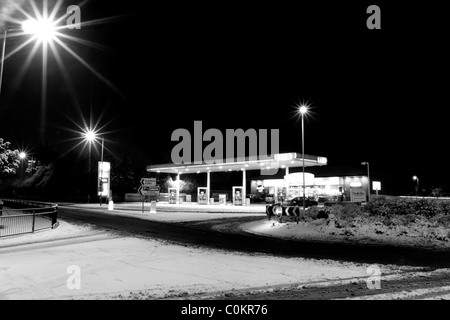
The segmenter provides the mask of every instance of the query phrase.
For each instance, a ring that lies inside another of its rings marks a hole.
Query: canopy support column
[[[207,174],[207,203],[209,204],[210,199],[211,195],[210,186],[210,172],[208,169]]]
[[[246,174],[246,169],[243,169],[242,171],[243,173],[242,180],[243,178],[242,183],[242,205],[246,205]]]
[[[177,174],[176,191],[176,203],[179,204],[180,202],[180,180],[181,174],[179,173]]]

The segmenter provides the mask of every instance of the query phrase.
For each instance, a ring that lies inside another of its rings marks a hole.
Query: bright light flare
[[[302,100],[292,106],[293,110],[290,112],[292,116],[291,117],[291,118],[296,120],[296,124],[300,120],[306,118],[315,120],[314,117],[315,116],[314,107],[312,107],[312,103],[311,105],[308,100]]]
[[[418,180],[418,177],[417,176],[413,176],[412,180],[413,179],[414,180]]]
[[[87,142],[92,142],[96,140],[97,138],[97,133],[94,131],[90,129],[87,129],[83,134],[84,137]]]
[[[25,159],[27,156],[28,155],[24,152],[20,152],[19,154],[19,158],[21,159]]]
[[[7,16],[0,12],[0,30],[2,24],[8,24],[14,27],[8,35],[8,37],[16,37],[24,35],[29,35],[28,39],[11,51],[5,54],[4,61],[10,58],[27,47],[31,43],[35,43],[34,47],[29,53],[26,61],[20,68],[14,81],[13,86],[17,87],[29,67],[30,63],[33,59],[38,51],[38,47],[42,46],[42,96],[41,107],[43,112],[41,118],[45,121],[47,80],[47,62],[49,53],[53,53],[70,93],[75,106],[79,107],[77,98],[74,92],[73,86],[68,75],[70,73],[67,69],[58,51],[62,49],[77,60],[92,73],[121,97],[125,97],[116,86],[108,79],[97,71],[71,48],[66,44],[60,40],[60,38],[96,49],[100,49],[109,52],[108,48],[99,44],[79,38],[72,32],[66,34],[60,30],[71,29],[66,19],[72,14],[61,9],[62,5],[66,2],[63,0],[28,0],[26,8],[32,8],[32,12],[29,12],[20,4],[25,1],[9,0],[0,0],[0,2],[5,2],[21,15],[16,17]],[[102,25],[123,19],[123,15],[88,21],[84,21],[80,25],[87,26]],[[84,0],[78,6],[82,6],[90,0]],[[16,32],[19,26],[21,26],[21,32]],[[49,10],[50,3],[53,4],[53,8]],[[45,128],[45,122],[41,125]],[[61,16],[57,15],[64,12]],[[0,11],[3,9],[2,4]]]
[[[305,114],[309,111],[308,110],[307,106],[303,105],[301,106],[300,106],[299,110],[300,114],[304,115]]]
[[[25,34],[30,34],[36,36],[36,38],[42,42],[48,43],[56,39],[56,23],[49,19],[30,19],[22,22],[22,28]]]

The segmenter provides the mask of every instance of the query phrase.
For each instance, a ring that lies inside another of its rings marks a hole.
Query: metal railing
[[[0,207],[0,238],[3,237],[28,233],[33,233],[37,231],[56,228],[59,224],[57,220],[58,205],[54,204],[23,200],[11,199],[0,199],[3,204],[3,208]]]

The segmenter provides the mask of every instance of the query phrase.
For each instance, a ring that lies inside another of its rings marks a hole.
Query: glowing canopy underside
[[[263,159],[246,159],[242,161],[238,161],[235,159],[230,159],[213,164],[201,163],[203,164],[183,164],[179,165],[175,164],[168,164],[150,165],[146,168],[148,172],[156,172],[177,174],[178,173],[182,174],[191,173],[214,172],[240,171],[245,170],[253,170],[272,171],[277,168],[294,167],[303,167],[303,159],[301,154],[295,153],[283,153],[266,157]],[[304,162],[305,167],[316,166],[322,166],[327,164],[327,158],[318,156],[308,155],[305,154]]]

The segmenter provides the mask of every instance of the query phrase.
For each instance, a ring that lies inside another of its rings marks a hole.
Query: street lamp
[[[87,129],[87,130],[84,135],[86,140],[91,143],[91,142],[95,141],[95,140],[97,136],[96,132],[90,129]]]
[[[96,132],[90,129],[88,129],[84,132],[84,136],[85,140],[89,143],[89,147],[88,164],[88,203],[90,203],[90,193],[89,189],[91,184],[91,154],[92,144],[96,139]]]
[[[371,198],[370,193],[370,177],[369,162],[362,162],[361,165],[367,165],[367,169],[368,183],[368,200],[370,203]]]
[[[97,141],[98,136],[97,132],[91,129],[87,129],[84,133],[84,137],[85,139],[89,144],[89,179],[88,183],[90,187],[91,181],[91,153],[92,143]],[[104,137],[102,137],[101,140],[101,166],[100,178],[101,180],[103,176],[104,164]],[[88,204],[90,200],[90,193],[88,193]],[[100,194],[100,207],[102,204],[102,199]]]
[[[418,196],[419,184],[419,179],[415,174],[412,179],[415,181],[416,181],[416,197]]]
[[[56,39],[56,22],[50,19],[46,19],[42,18],[40,19],[31,19],[27,20],[22,23],[22,29],[25,34],[29,34],[34,36],[37,40],[43,43],[48,43]]]
[[[306,105],[301,105],[299,109],[300,115],[301,113],[302,129],[302,162],[303,176],[302,181],[303,179],[303,211],[305,211],[305,191],[306,187],[305,182],[305,162],[304,143],[304,117],[306,113],[307,115],[308,109]]]
[[[21,160],[22,166],[21,175],[20,179],[23,179],[25,168],[24,161],[27,157],[27,153],[23,151],[19,153],[19,159]]]
[[[101,170],[100,179],[103,179],[104,161],[103,162],[104,149],[104,139],[102,136],[101,153]],[[100,207],[102,204],[102,195],[100,195]],[[102,186],[103,189],[103,180],[101,180]]]
[[[4,64],[6,49],[6,45],[7,37],[9,32],[22,32],[22,34],[32,35],[34,39],[46,45],[56,39],[57,33],[56,22],[50,19],[39,18],[41,19],[31,19],[27,20],[22,23],[22,29],[16,28],[5,28],[3,32],[3,42],[1,58],[0,73],[0,96],[1,94],[2,84],[4,68]]]

